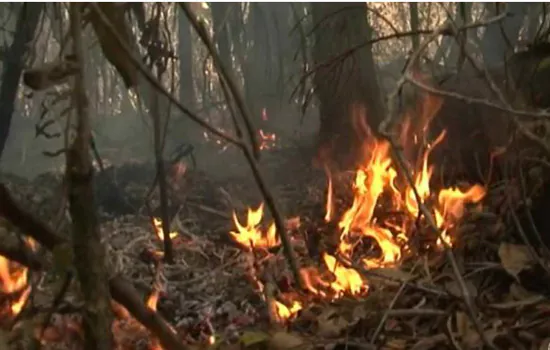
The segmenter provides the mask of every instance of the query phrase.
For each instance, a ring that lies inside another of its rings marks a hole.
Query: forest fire
[[[413,233],[421,234],[416,228],[417,221],[422,219],[418,198],[430,208],[441,236],[428,245],[433,249],[441,249],[444,244],[452,245],[453,239],[451,232],[463,216],[465,205],[478,203],[485,197],[485,189],[478,184],[465,189],[454,187],[437,190],[431,187],[430,181],[434,172],[434,166],[430,164],[430,152],[445,139],[445,130],[434,141],[426,145],[420,153],[420,162],[411,162],[418,165],[413,173],[414,187],[399,179],[397,169],[390,155],[390,144],[372,137],[364,137],[364,162],[356,171],[352,186],[353,200],[350,206],[343,211],[335,206],[334,179],[327,171],[328,185],[324,221],[337,223],[339,237],[337,249],[332,255],[325,251],[322,256],[323,268],[309,266],[302,269],[301,274],[310,293],[333,300],[344,295],[366,295],[369,289],[368,282],[355,269],[342,265],[339,260],[349,261],[356,260],[357,255],[364,255],[359,259],[364,268],[375,268],[392,267],[398,265],[409,250],[409,239]],[[272,223],[266,231],[259,228],[263,215],[263,203],[255,210],[249,209],[246,225],[242,225],[234,213],[234,220],[237,231],[229,233],[233,239],[248,250],[276,247],[280,244],[275,227]],[[420,105],[422,124],[418,130],[425,133],[426,127],[441,104],[434,96],[429,96]],[[280,319],[289,319],[304,306],[296,298],[287,307],[276,301]],[[379,254],[374,257],[363,254],[359,251],[366,239],[372,240],[379,249]],[[377,214],[381,211],[402,213],[397,220],[384,218]],[[412,134],[401,138],[410,137],[420,141],[424,135]],[[401,133],[412,131],[407,122]]]

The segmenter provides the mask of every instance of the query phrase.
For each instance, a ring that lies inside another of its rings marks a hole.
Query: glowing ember
[[[162,241],[164,240],[164,232],[162,226],[162,220],[158,218],[153,218],[153,224],[155,228],[155,232],[158,238]],[[173,239],[178,236],[178,232],[170,232],[169,236]]]
[[[274,133],[264,132],[261,128],[259,131],[260,141],[259,146],[260,150],[264,150],[273,148],[275,146],[277,139],[276,134]]]

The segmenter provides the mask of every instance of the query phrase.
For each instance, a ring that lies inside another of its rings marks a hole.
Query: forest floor
[[[176,262],[172,265],[162,264],[162,242],[150,216],[143,211],[127,215],[101,215],[101,228],[108,251],[111,270],[131,280],[149,306],[156,309],[173,327],[184,341],[198,348],[243,349],[345,349],[481,349],[487,341],[501,349],[539,349],[550,341],[550,291],[543,266],[531,256],[527,246],[514,240],[503,204],[504,193],[509,190],[506,184],[490,187],[481,208],[466,211],[460,223],[452,232],[454,259],[452,264],[442,248],[427,247],[427,237],[435,238],[427,224],[418,223],[406,233],[411,238],[398,263],[361,267],[361,258],[381,253],[371,240],[361,240],[360,254],[354,254],[349,261],[340,261],[332,266],[332,273],[350,274],[348,283],[326,283],[327,271],[319,272],[316,289],[298,290],[281,248],[247,249],[246,243],[238,244],[229,232],[236,231],[233,211],[244,224],[246,208],[256,209],[263,200],[249,172],[215,178],[202,171],[189,169],[179,180],[181,195],[171,224]],[[267,181],[276,198],[301,266],[321,271],[326,262],[325,253],[335,254],[339,231],[336,222],[326,222],[327,179],[322,169],[317,169],[302,158],[309,154],[288,148],[269,152],[263,161]],[[68,236],[67,216],[59,207],[60,176],[48,173],[30,182],[5,173],[1,178],[14,196],[38,217]],[[55,316],[41,337],[45,349],[80,349],[82,331],[78,326],[79,301],[74,285],[56,309]],[[114,327],[120,349],[159,349],[158,342],[118,307]],[[63,280],[53,271],[42,276],[30,275],[34,282],[31,297],[34,310],[49,310]],[[22,312],[15,322],[7,322],[11,330],[0,338],[19,348],[30,333],[32,337],[43,324],[43,312]],[[352,204],[352,173],[333,177],[335,207],[341,212]],[[141,197],[151,186],[150,179],[125,182],[121,192],[127,197]],[[265,231],[271,218],[265,206],[261,232]],[[473,308],[465,303],[462,291],[464,285],[473,301]],[[246,162],[227,162],[227,167],[247,168]],[[13,295],[6,293],[2,306],[13,302]],[[453,263],[463,278],[456,280]],[[359,287],[352,287],[352,281],[358,275]],[[476,313],[476,322],[471,322],[471,311]],[[153,196],[151,207],[155,208],[157,198]]]

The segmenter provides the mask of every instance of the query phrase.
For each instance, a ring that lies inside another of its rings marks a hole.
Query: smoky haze
[[[312,49],[315,41],[312,34],[318,26],[312,22],[310,3],[212,3],[208,5],[196,3],[193,8],[207,23],[224,64],[232,70],[250,111],[261,143],[261,135],[276,135],[276,142],[270,147],[281,148],[302,145],[314,147],[319,126],[319,104],[313,93],[311,77],[303,72],[313,68]],[[124,88],[115,68],[102,56],[98,46],[90,49],[87,69],[93,128],[97,150],[107,165],[131,161],[153,162],[152,124],[148,111]],[[62,170],[64,157],[46,157],[43,152],[56,152],[64,147],[66,98],[54,104],[55,94],[51,92],[33,92],[21,85],[8,139],[0,163],[2,171],[31,178],[45,171]],[[173,20],[166,29],[165,42],[177,55],[164,78],[165,85],[190,109],[219,128],[233,133],[233,125],[211,61],[204,47],[185,16],[175,7],[169,14]],[[243,158],[234,146],[226,149],[195,123],[173,107],[161,113],[171,116],[166,138],[165,154],[167,158],[182,144],[192,144],[198,167],[214,177],[248,171]],[[372,46],[379,82],[385,93],[393,87],[406,62],[411,43],[410,38],[399,38]],[[395,29],[406,31],[411,25],[409,11],[403,4],[372,4],[373,11],[368,12],[375,36],[383,36]],[[56,17],[47,9],[36,42],[36,53],[27,67],[56,60],[62,35]],[[515,4],[508,10],[516,16],[505,23],[506,34],[513,38],[535,36],[536,17],[540,14],[534,4]],[[464,8],[454,4],[439,9],[420,4],[418,10],[427,21],[426,27],[435,27],[433,15],[446,10],[459,23],[466,15],[474,19],[483,17],[486,11],[494,13],[496,9],[480,4],[466,4]],[[428,72],[453,72],[460,54],[459,45],[444,37],[427,53],[434,59]],[[490,64],[498,60],[494,53],[505,51],[506,40],[500,38],[499,25],[471,32],[481,38],[482,52]],[[151,8],[145,6],[144,13],[136,7],[130,10],[138,41],[144,39]],[[3,5],[8,11],[3,11],[7,28],[15,29],[17,16],[9,15],[17,9]],[[52,138],[36,134],[36,124],[41,125],[52,119],[46,131]],[[395,17],[394,29],[375,11],[383,11]],[[4,32],[7,49],[14,39]],[[264,157],[269,157],[271,152],[264,152]],[[87,33],[91,41],[93,33]],[[172,71],[175,83],[171,83]]]

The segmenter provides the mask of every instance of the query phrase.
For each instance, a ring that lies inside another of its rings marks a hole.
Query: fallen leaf
[[[280,331],[282,332],[277,332],[273,334],[269,341],[269,350],[279,350],[300,349],[304,349],[306,344],[304,340],[299,336],[295,334],[291,333],[284,332]]]
[[[336,310],[332,308],[329,308],[322,313],[317,319],[318,323],[318,334],[325,337],[336,337],[340,335],[344,329],[345,329],[349,326],[349,322],[341,316],[337,314]]]
[[[403,282],[411,280],[413,277],[413,275],[407,272],[397,268],[374,268],[376,269],[372,269],[372,272],[384,277],[387,277],[393,280],[397,280]]]
[[[475,329],[469,317],[466,313],[458,311],[456,315],[457,334],[461,337],[462,342],[466,348],[471,349],[477,348],[477,346],[481,343],[481,339],[478,333]]]
[[[458,283],[454,280],[453,280],[446,283],[445,284],[445,289],[453,296],[461,298],[462,296],[462,291]],[[477,297],[477,289],[474,284],[470,281],[465,281],[466,288],[468,291],[469,295],[473,297]]]
[[[519,245],[507,243],[502,243],[499,248],[498,252],[503,268],[512,276],[517,279],[517,275],[523,270],[529,267],[533,262],[532,258],[527,247],[523,245]]]
[[[386,349],[389,350],[393,350],[406,349],[407,347],[407,341],[403,339],[399,339],[395,338],[396,339],[389,339],[381,348],[382,350]]]
[[[269,334],[268,334],[264,332],[258,332],[248,331],[250,332],[245,332],[241,335],[239,339],[241,344],[245,347],[249,347],[249,346],[267,341],[269,338]]]

